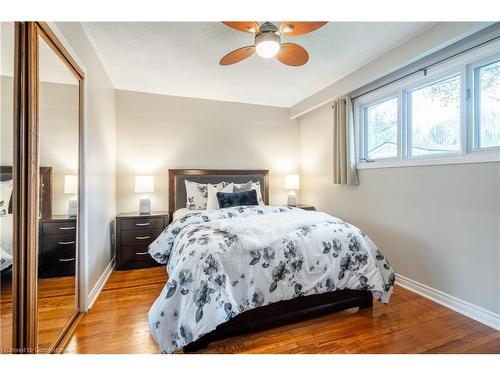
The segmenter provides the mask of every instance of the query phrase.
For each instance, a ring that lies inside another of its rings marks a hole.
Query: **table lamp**
[[[78,175],[64,175],[64,194],[70,194],[75,195],[68,201],[68,216],[73,217],[77,217],[78,207],[78,202],[77,198],[78,190]]]
[[[135,193],[154,193],[154,176],[135,176]],[[139,204],[139,214],[151,214],[151,204],[149,198],[141,197]]]
[[[296,206],[297,202],[296,201],[296,195],[295,190],[298,190],[300,187],[300,182],[299,175],[286,175],[285,178],[285,189],[289,190],[288,197],[288,206]]]

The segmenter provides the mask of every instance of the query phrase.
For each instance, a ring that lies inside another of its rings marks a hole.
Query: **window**
[[[500,161],[500,54],[491,52],[500,50],[500,41],[495,41],[422,70],[405,75],[403,79],[397,80],[357,97],[354,101],[354,121],[356,137],[358,145],[358,168],[373,168],[412,165],[445,164]]]
[[[369,159],[373,159],[393,157],[398,157],[397,135],[398,121],[398,98],[392,98],[365,108],[365,118],[367,142],[366,143],[367,148],[366,153]]]
[[[475,111],[475,120],[474,118],[476,135],[475,144],[476,148],[500,147],[500,61],[497,61],[474,69],[474,94],[475,101],[474,105]]]
[[[411,156],[452,153],[459,152],[461,147],[460,140],[460,106],[461,78],[459,74],[439,81],[409,92],[411,137],[410,152]]]

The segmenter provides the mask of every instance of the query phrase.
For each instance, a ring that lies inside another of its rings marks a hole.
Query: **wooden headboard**
[[[51,218],[52,214],[52,167],[40,167],[40,214],[41,218]],[[0,166],[0,181],[4,181],[9,180],[13,178],[12,173],[12,166]],[[12,203],[9,203],[9,213],[13,212],[12,211]]]
[[[221,169],[169,169],[169,212],[172,218],[173,213],[178,209],[184,207],[186,202],[185,198],[186,194],[184,181],[187,179],[191,181],[202,183],[218,183],[224,181],[238,183],[244,183],[250,180],[255,182],[259,181],[261,186],[263,199],[265,204],[269,204],[269,170],[243,170]]]

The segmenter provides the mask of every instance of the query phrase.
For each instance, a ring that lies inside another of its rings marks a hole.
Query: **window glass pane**
[[[367,157],[373,159],[391,157],[397,157],[397,152],[398,148],[397,143],[398,106],[398,98],[393,98],[387,101],[365,108],[367,140]]]
[[[457,75],[410,92],[411,108],[411,141],[412,139],[411,152],[412,155],[423,155],[456,152],[460,151],[460,75]]]
[[[478,73],[479,77],[478,84],[479,105],[477,107],[479,111],[477,119],[479,122],[479,144],[482,148],[500,146],[500,61],[484,66],[478,69]]]

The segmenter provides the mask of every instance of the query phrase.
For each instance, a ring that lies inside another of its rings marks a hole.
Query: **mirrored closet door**
[[[58,46],[38,27],[38,128],[39,194],[38,289],[38,352],[49,352],[57,345],[78,312],[77,284],[79,212],[78,208],[79,188],[80,78],[62,55],[59,54]]]
[[[14,233],[13,207],[12,200],[14,191],[13,164],[13,150],[14,140],[13,136],[14,122],[13,116],[14,110],[14,23],[6,22],[0,22],[0,354],[11,352],[13,333],[13,267],[15,252],[13,237]]]
[[[80,266],[83,198],[81,189],[82,173],[83,95],[84,72],[48,24],[41,22],[0,22],[0,315],[0,353],[51,353],[63,351],[77,320],[81,317],[79,295]]]

